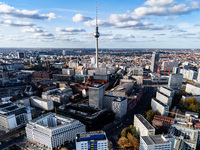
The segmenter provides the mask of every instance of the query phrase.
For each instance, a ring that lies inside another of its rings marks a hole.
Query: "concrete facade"
[[[87,130],[86,129],[85,125],[78,121],[71,118],[67,118],[63,116],[58,115],[51,113],[49,113],[42,116],[31,121],[27,124],[25,129],[26,131],[27,139],[31,142],[37,143],[39,146],[47,148],[51,150],[55,149],[53,148],[61,147],[67,141],[69,142],[75,140],[77,132],[78,133],[84,132]]]
[[[137,133],[141,136],[146,136],[155,135],[155,129],[144,117],[140,114],[135,114],[134,117],[134,123],[133,123],[136,128]]]
[[[127,110],[127,99],[124,97],[120,97],[116,98],[116,99],[112,101],[112,109],[115,114],[117,118],[122,118],[125,114],[126,116]]]
[[[153,136],[141,136],[140,139],[140,150],[173,150],[172,145],[172,143],[167,140],[163,135],[155,135]]]
[[[170,74],[168,84],[169,87],[173,89],[181,89],[182,86],[183,76],[182,74],[172,74],[174,73]]]
[[[186,85],[186,89],[184,90],[188,93],[191,93],[193,95],[200,95],[200,87],[198,86],[187,83]]]
[[[172,97],[169,96],[159,91],[157,91],[156,94],[156,99],[157,99],[166,105],[169,105],[167,106],[171,107],[172,101]]]
[[[89,87],[89,105],[93,107],[102,108],[103,108],[103,104],[105,92],[105,85],[97,84],[93,85],[95,86]]]
[[[151,64],[150,69],[152,72],[157,72],[157,64],[159,60],[159,54],[157,53],[153,53],[152,56]]]
[[[163,116],[168,116],[168,112],[165,111],[169,111],[169,106],[160,101],[160,100],[153,98],[151,101],[151,106],[153,111],[157,111]]]

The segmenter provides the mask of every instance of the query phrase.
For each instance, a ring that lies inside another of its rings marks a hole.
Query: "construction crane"
[[[176,113],[178,112],[165,111],[165,112],[176,115],[176,116],[180,116],[185,118],[186,119],[188,124],[189,124],[189,128],[190,128],[192,124],[192,120],[195,120],[200,121],[200,119],[198,118],[193,117],[180,114]]]
[[[158,64],[158,61],[156,61],[157,67],[157,76],[160,76],[160,71],[161,65]]]
[[[165,76],[167,65],[166,63],[164,70],[164,76]]]

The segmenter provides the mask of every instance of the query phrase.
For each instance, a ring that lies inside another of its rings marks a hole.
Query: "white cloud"
[[[25,22],[17,21],[15,22],[11,20],[6,20],[4,21],[0,21],[0,26],[9,26],[22,27],[30,27],[35,26],[35,25],[29,22]]]
[[[154,6],[159,7],[163,7],[168,6],[174,3],[174,0],[147,0],[145,3],[145,5]]]
[[[85,16],[81,14],[77,14],[73,17],[73,21],[76,22],[83,22],[88,21],[93,19],[90,17]]]
[[[85,32],[85,30],[81,28],[76,28],[70,27],[72,28],[56,28],[56,31],[61,32]]]
[[[31,19],[46,20],[50,20],[57,17],[56,16],[54,13],[44,14],[39,14],[39,11],[37,10],[30,11],[28,10],[20,10],[3,3],[0,3],[0,16],[1,16],[5,18],[16,18]]]
[[[23,28],[21,31],[24,33],[39,33],[44,32],[44,30],[38,27],[31,27],[27,28]]]

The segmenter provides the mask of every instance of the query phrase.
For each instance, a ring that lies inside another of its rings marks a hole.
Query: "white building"
[[[169,106],[165,104],[159,100],[154,98],[152,98],[151,102],[151,106],[153,111],[157,111],[163,116],[168,116],[168,112],[165,111],[169,111]]]
[[[168,96],[173,98],[174,96],[174,90],[172,88],[165,86],[161,86],[163,87],[160,87],[159,91],[167,95]]]
[[[140,114],[135,114],[134,117],[134,123],[133,123],[136,128],[137,133],[141,136],[144,136],[155,135],[155,129],[144,117]]]
[[[97,58],[93,57],[91,59],[91,64],[96,64],[96,59]]]
[[[118,98],[112,101],[112,109],[115,114],[117,118],[122,118],[125,114],[126,116],[127,110],[127,99],[124,97],[118,97]]]
[[[182,74],[172,74],[174,73],[170,74],[168,84],[169,87],[173,89],[181,89],[182,86],[183,76]]]
[[[49,100],[46,100],[36,96],[33,96],[29,98],[31,106],[32,106],[40,108],[44,110],[53,110],[54,108],[54,106],[53,101]]]
[[[77,134],[76,139],[76,149],[79,150],[87,150],[91,149],[98,150],[108,150],[108,140],[106,136],[105,132],[101,131],[92,131],[94,132],[90,132]]]
[[[166,139],[163,135],[155,135],[151,136],[141,136],[140,139],[140,150],[172,150],[172,143]]]
[[[195,85],[189,84],[187,82],[186,87],[185,91],[188,93],[191,93],[193,95],[200,95],[200,87]]]
[[[169,96],[159,91],[157,91],[156,94],[156,99],[157,99],[166,105],[169,105],[167,106],[171,107],[172,101],[172,97]]]
[[[0,126],[1,126],[7,129],[14,129],[25,125],[28,121],[32,120],[31,111],[29,107],[26,107],[22,105],[17,105],[11,102],[7,102],[5,103],[0,103]]]
[[[38,143],[36,144],[42,147],[45,147],[51,150],[55,148],[60,147],[67,141],[70,141],[68,142],[75,140],[77,132],[78,133],[84,132],[87,130],[86,129],[85,125],[78,121],[71,118],[67,118],[63,116],[58,115],[51,113],[47,113],[49,114],[46,114],[29,122],[26,127],[26,131],[27,139],[31,142]]]

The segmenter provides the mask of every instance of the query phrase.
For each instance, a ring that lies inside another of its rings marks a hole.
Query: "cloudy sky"
[[[99,47],[102,48],[200,48],[200,0],[118,0],[98,0],[98,17],[99,31],[101,35],[99,39]],[[95,40],[92,33],[95,31],[96,4],[96,0],[0,0],[0,47],[27,47],[80,48],[95,48]]]

